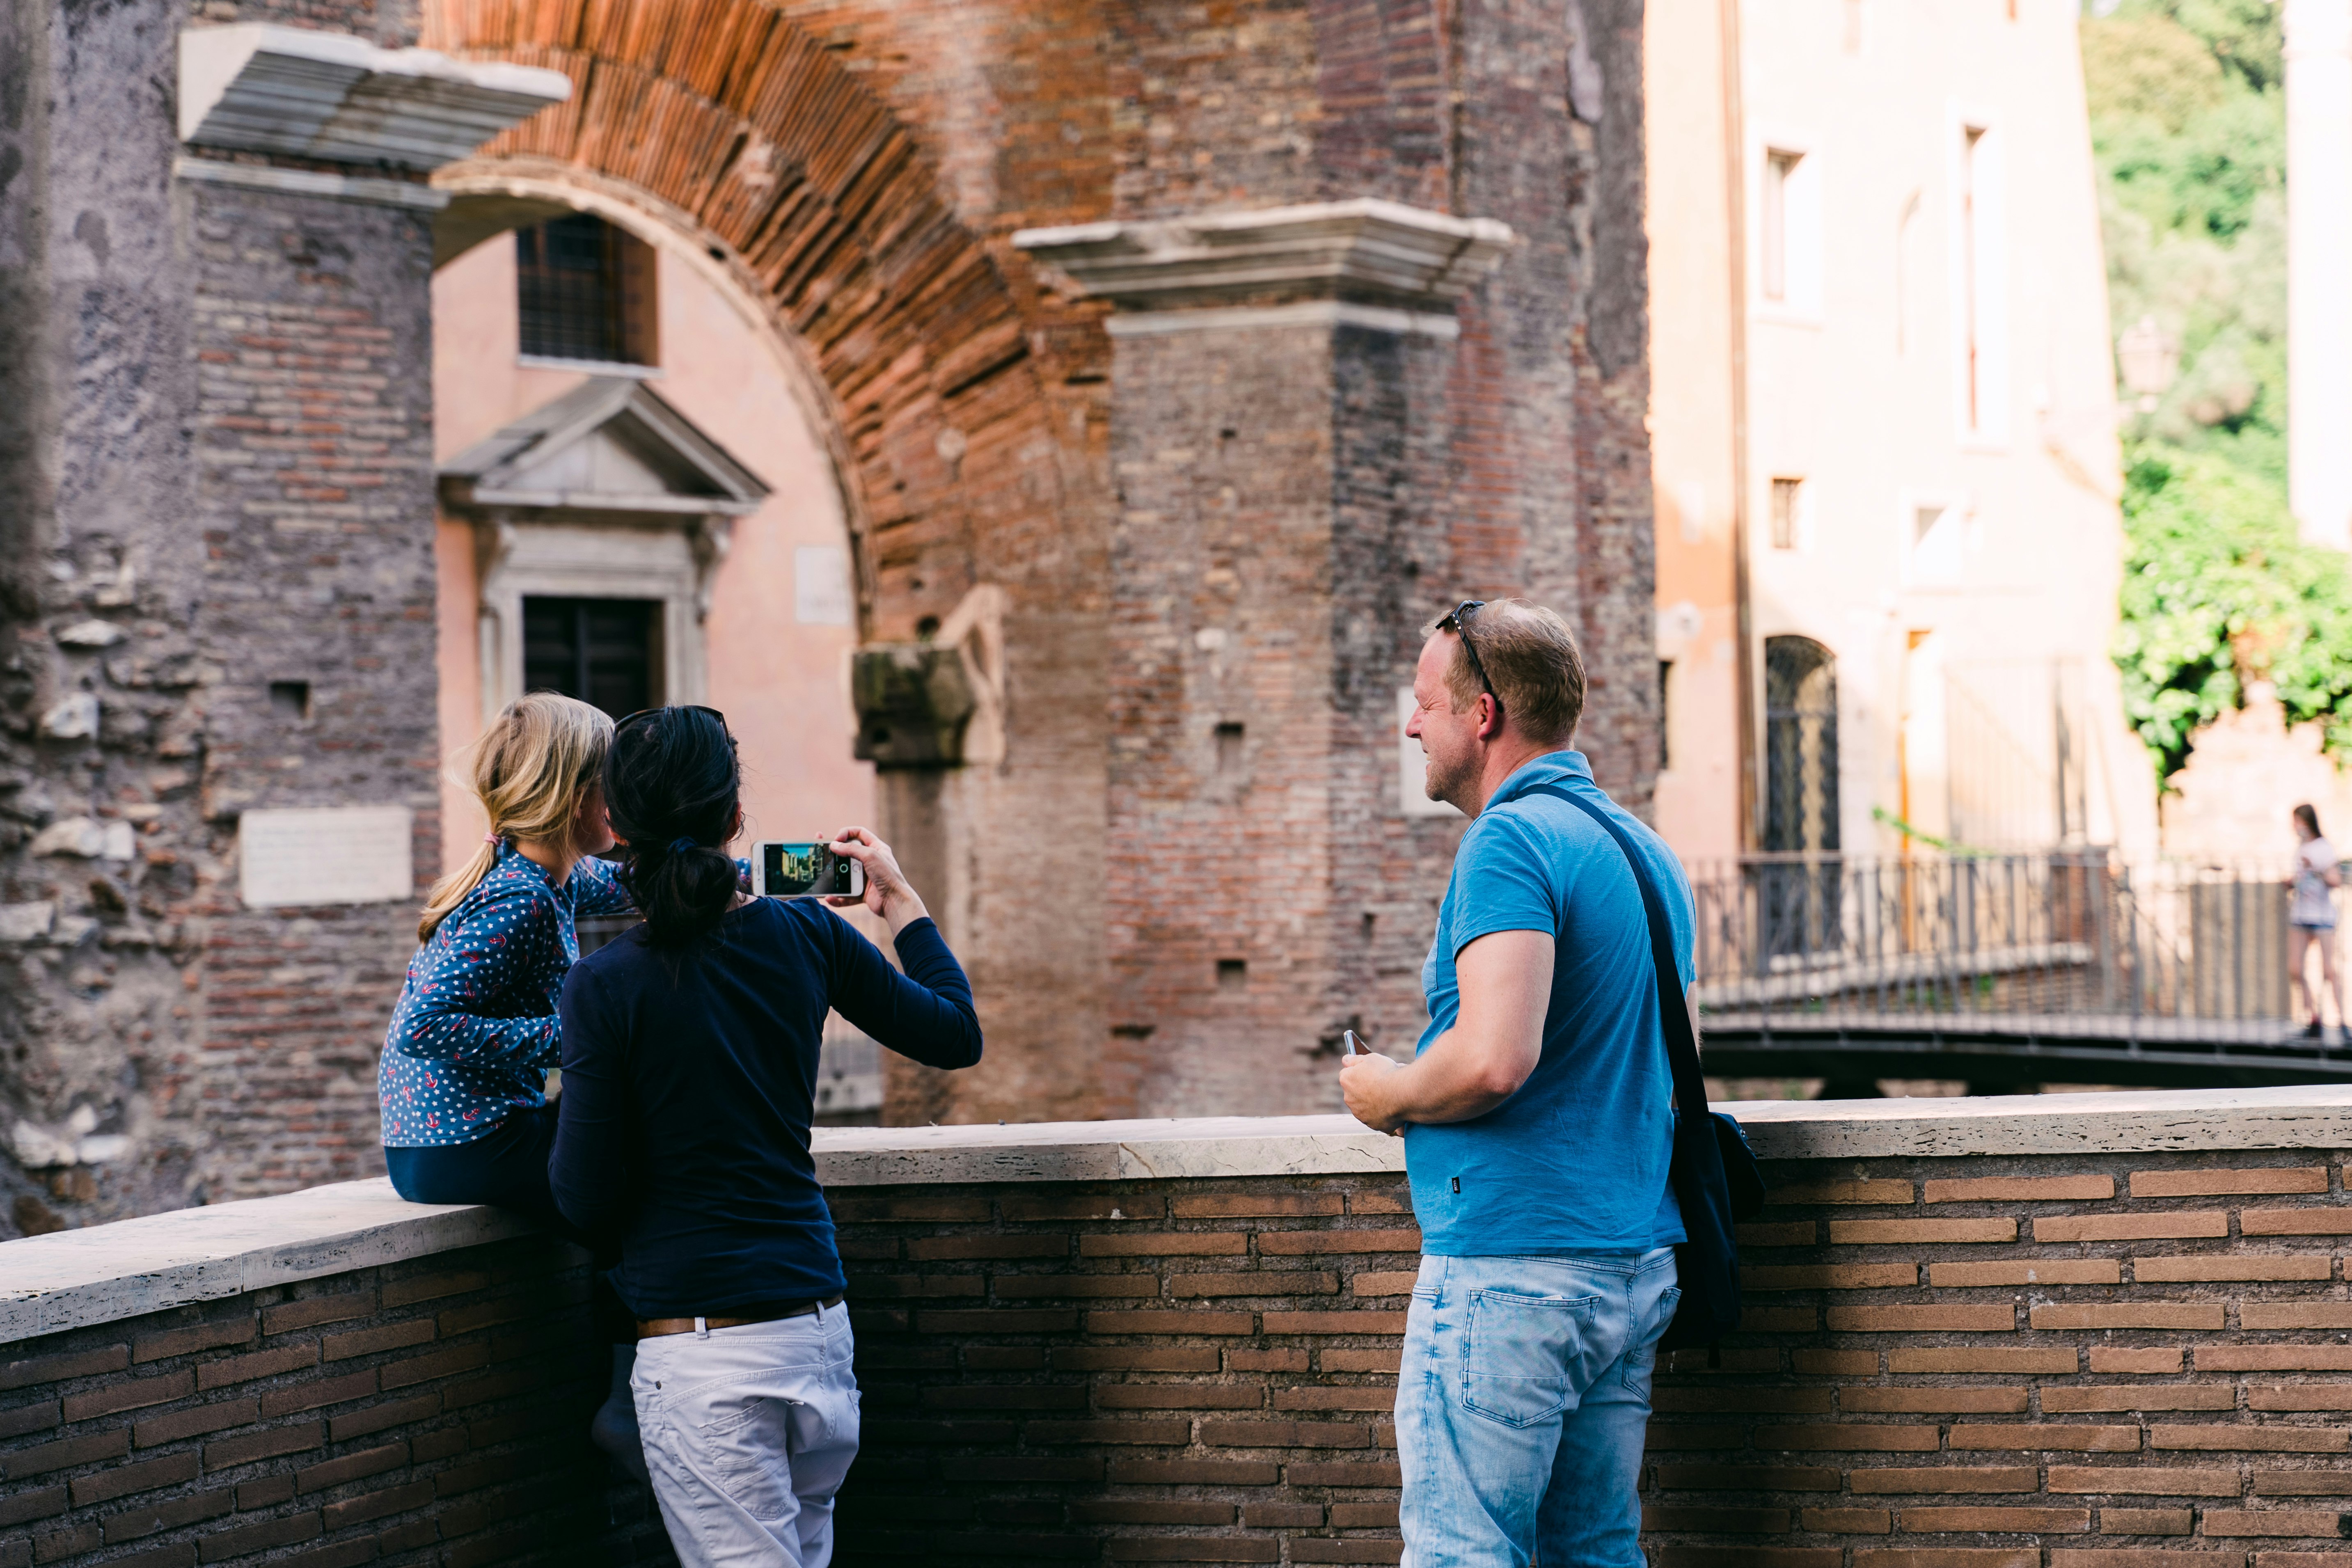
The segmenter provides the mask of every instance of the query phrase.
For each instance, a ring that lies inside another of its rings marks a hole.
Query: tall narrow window
[[[1948,122],[1948,310],[1953,422],[1958,439],[1981,450],[2010,440],[2011,405],[2008,291],[2011,265],[2007,253],[2005,199],[2005,132],[1987,115],[1963,110]]]
[[[1761,282],[1763,297],[1771,301],[1786,301],[1790,297],[1790,186],[1801,155],[1777,150],[1767,152],[1761,207]]]
[[[517,277],[521,352],[526,355],[579,361],[648,364],[656,363],[656,258],[651,247],[592,215],[575,214],[517,230]]]
[[[1916,281],[1916,265],[1913,254],[1916,225],[1921,205],[1921,194],[1915,189],[1906,199],[1898,216],[1896,238],[1895,272],[1895,352],[1899,357],[1907,354],[1910,340],[1910,321]]]
[[[1971,432],[1984,429],[1982,317],[1980,289],[1980,194],[1985,131],[1982,127],[1964,126],[1959,174],[1960,323],[1963,336],[1965,420]]]
[[[1802,480],[1795,478],[1776,478],[1771,480],[1769,525],[1772,548],[1782,550],[1794,550],[1799,546],[1802,496]]]
[[[523,683],[525,690],[551,690],[583,700],[617,718],[656,704],[659,679],[658,634],[662,605],[654,601],[613,599],[528,597],[523,600]]]

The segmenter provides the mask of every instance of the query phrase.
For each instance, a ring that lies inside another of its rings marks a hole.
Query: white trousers
[[[644,1339],[638,1343],[632,1385],[646,1461],[672,1546],[685,1568],[824,1568],[834,1556],[834,1500],[858,1447],[861,1413],[853,1368],[853,1341],[845,1305],[766,1323]]]

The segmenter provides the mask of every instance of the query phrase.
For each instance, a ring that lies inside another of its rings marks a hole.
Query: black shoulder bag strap
[[[1731,1119],[1709,1113],[1693,1026],[1673,946],[1670,921],[1654,879],[1628,833],[1601,806],[1560,785],[1546,784],[1523,792],[1561,799],[1589,816],[1616,842],[1632,869],[1645,910],[1661,1021],[1676,1100],[1671,1175],[1687,1238],[1676,1249],[1680,1302],[1661,1350],[1708,1344],[1738,1327],[1740,1291],[1733,1222],[1760,1210],[1763,1194],[1760,1173],[1741,1132]]]

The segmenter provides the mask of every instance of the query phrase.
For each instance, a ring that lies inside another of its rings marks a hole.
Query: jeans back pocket
[[[1464,1342],[1463,1405],[1474,1413],[1518,1428],[1549,1419],[1565,1409],[1571,1396],[1571,1370],[1581,1341],[1601,1302],[1598,1296],[1537,1296],[1491,1289],[1475,1289],[1468,1292],[1468,1324]]]

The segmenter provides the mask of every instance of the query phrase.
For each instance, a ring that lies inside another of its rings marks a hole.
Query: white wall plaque
[[[845,626],[851,624],[853,608],[846,552],[830,546],[798,546],[794,552],[794,615],[798,624]]]
[[[405,900],[414,896],[411,811],[401,807],[248,809],[239,818],[241,895],[247,907],[351,905]]]
[[[1426,791],[1427,761],[1419,741],[1403,732],[1416,705],[1413,690],[1407,687],[1397,691],[1398,785],[1400,812],[1407,817],[1461,817],[1460,810],[1448,802],[1429,799]]]

